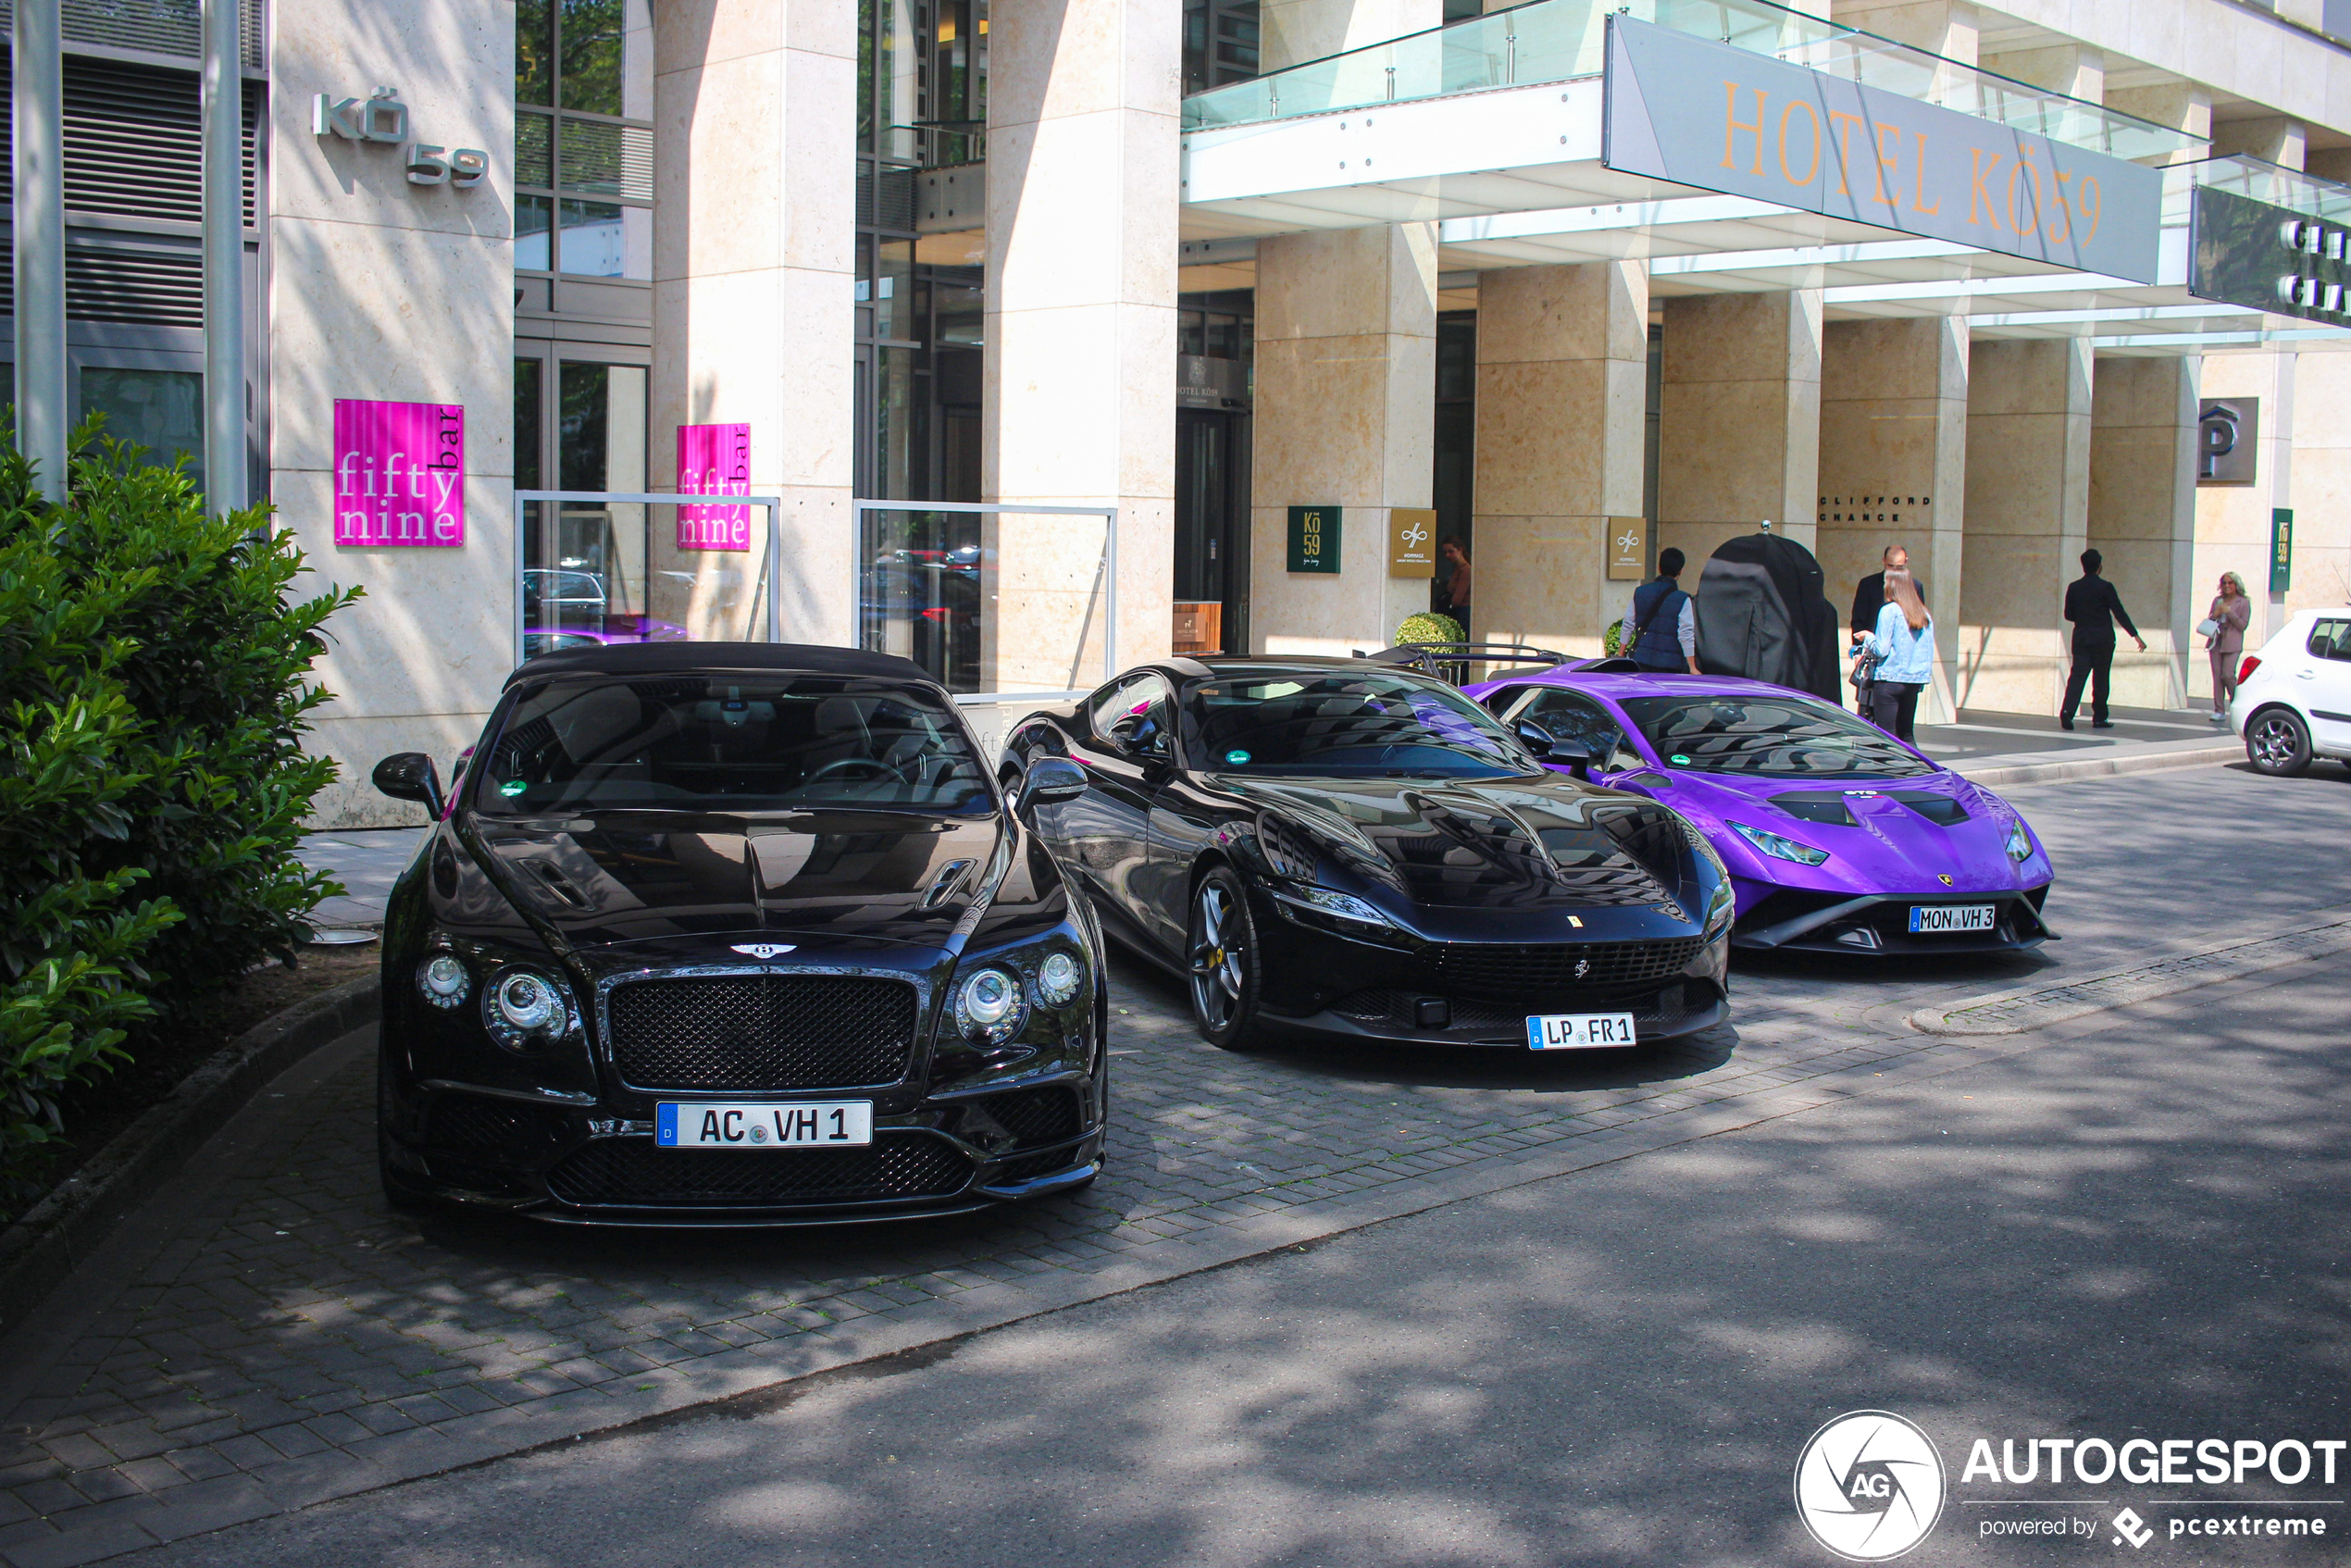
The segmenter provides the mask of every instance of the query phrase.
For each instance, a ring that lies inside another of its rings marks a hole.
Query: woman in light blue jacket
[[[1911,742],[1918,695],[1932,679],[1935,646],[1931,619],[1909,570],[1896,567],[1885,573],[1885,602],[1864,646],[1863,656],[1873,661],[1872,717],[1875,723],[1906,742]]]

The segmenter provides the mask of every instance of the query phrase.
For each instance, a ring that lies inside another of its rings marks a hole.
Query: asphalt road
[[[2084,1554],[2179,1562],[2340,1562],[2351,1556],[2351,1455],[2334,1486],[2009,1487],[1959,1478],[1972,1438],[2346,1438],[2346,1171],[2351,1169],[2351,964],[2338,957],[1985,1046],[1984,1061],[1944,1076],[1277,1252],[728,1406],[182,1542],[133,1559],[142,1564],[630,1565],[839,1564],[1639,1564],[1827,1563],[1790,1506],[1790,1474],[1807,1435],[1840,1412],[1878,1407],[1918,1420],[1935,1437],[1953,1479],[1942,1521],[1906,1563],[2036,1563]],[[2068,870],[2069,959],[2127,958],[2195,931],[2225,938],[2232,915],[2351,902],[2344,835],[2351,791],[2327,775],[2287,785],[2215,770],[2102,785],[2092,818],[2017,791]],[[2171,1521],[2279,1514],[2329,1519],[2322,1540],[2171,1537]],[[2095,1531],[2066,1540],[1984,1535],[1987,1521],[2066,1517]],[[2156,1528],[2142,1549],[2109,1533],[2125,1504]]]

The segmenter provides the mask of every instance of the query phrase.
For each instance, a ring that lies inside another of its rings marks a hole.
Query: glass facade
[[[202,374],[194,371],[85,367],[80,372],[80,414],[83,418],[93,413],[105,415],[106,435],[143,447],[150,461],[167,465],[184,455],[186,474],[200,491],[205,483]]]
[[[653,171],[651,0],[517,0],[516,262],[517,272],[602,279],[651,280]]]
[[[1476,317],[1474,311],[1441,312],[1437,321],[1432,504],[1437,515],[1438,541],[1456,541],[1473,559],[1474,404],[1476,367]],[[1431,582],[1431,607],[1441,611],[1450,607],[1447,569],[1441,565]]]

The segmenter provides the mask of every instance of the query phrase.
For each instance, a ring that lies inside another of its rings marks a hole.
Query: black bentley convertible
[[[1128,672],[1079,703],[1034,715],[1010,736],[1001,770],[1010,788],[1065,761],[1084,770],[1084,793],[1039,810],[1036,824],[1114,937],[1187,980],[1197,1027],[1210,1042],[1231,1048],[1262,1025],[1384,1040],[1561,1049],[1619,1047],[1695,1032],[1724,1015],[1733,889],[1712,850],[1666,806],[1545,769],[1543,760],[1574,763],[1572,745],[1528,723],[1513,730],[1438,678],[1363,660],[1238,658],[1176,659]]]
[[[1098,1170],[1107,1098],[1099,932],[1021,816],[1083,786],[1073,768],[1029,773],[1020,803],[1006,801],[946,694],[911,662],[856,651],[757,644],[655,643],[557,652],[517,668],[445,803],[429,758],[404,753],[377,766],[378,787],[429,807],[437,824],[391,899],[384,952],[379,1135],[383,1187],[395,1203],[455,1201],[573,1222],[745,1224],[832,1222],[959,1212],[1084,1186]]]

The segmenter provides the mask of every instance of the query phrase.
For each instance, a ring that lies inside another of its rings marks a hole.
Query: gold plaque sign
[[[1436,573],[1436,533],[1437,514],[1432,509],[1391,509],[1388,527],[1388,576],[1399,579],[1432,579]]]
[[[1639,516],[1611,516],[1606,519],[1607,579],[1612,581],[1642,581],[1647,576],[1646,544],[1647,520]]]

